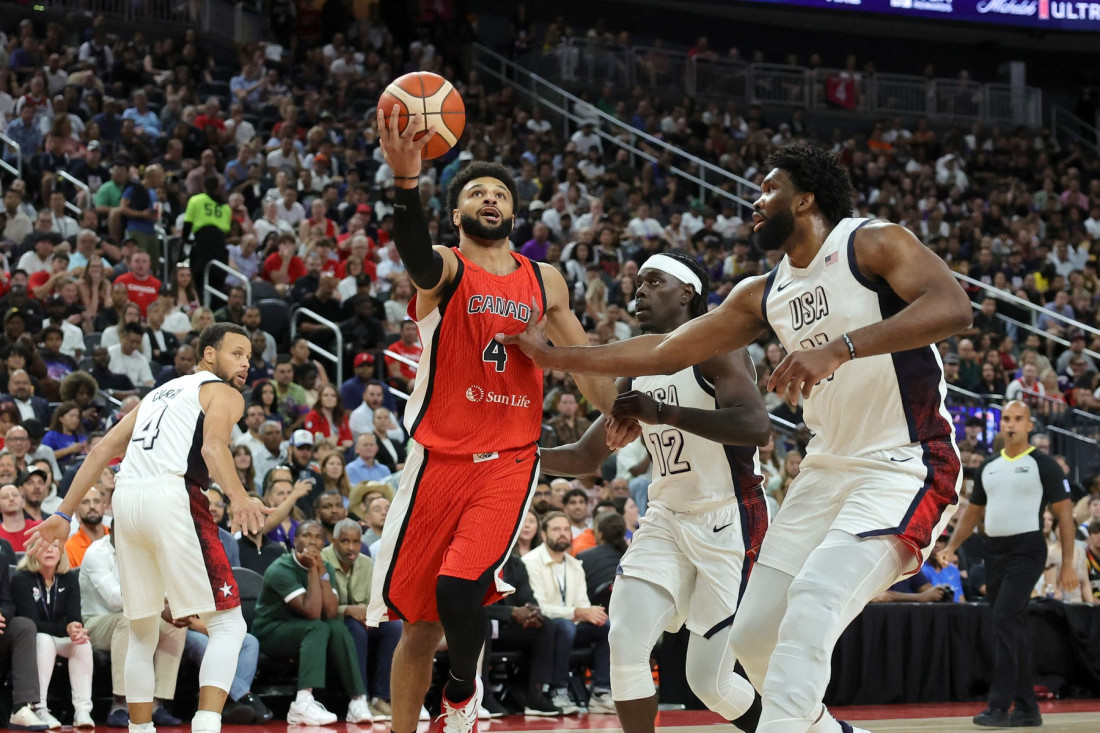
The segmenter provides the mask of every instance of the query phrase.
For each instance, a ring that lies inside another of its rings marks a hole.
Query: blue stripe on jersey
[[[698,365],[693,366],[693,374],[698,385],[704,392],[712,398],[716,398],[716,392],[714,386],[710,384],[702,374]],[[715,409],[719,409],[717,402],[715,405]]]
[[[768,317],[768,309],[767,305],[769,296],[775,281],[779,267],[778,263],[768,274],[763,291],[761,303],[761,310],[762,318],[767,325],[771,327]]]
[[[865,226],[875,220],[873,219],[868,219],[855,228],[850,234],[847,247],[847,257],[850,270],[854,278],[862,285],[870,290],[874,291],[878,291],[878,284],[866,278],[860,270],[858,266],[854,245],[855,241],[856,233]]]

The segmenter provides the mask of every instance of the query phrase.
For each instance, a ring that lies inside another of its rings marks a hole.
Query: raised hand
[[[435,135],[435,128],[429,128],[420,138],[415,137],[423,131],[423,116],[418,113],[410,116],[404,131],[399,130],[400,106],[395,104],[391,111],[388,123],[385,118],[385,111],[379,107],[377,114],[377,123],[380,145],[385,160],[392,170],[395,177],[420,177],[422,150]]]

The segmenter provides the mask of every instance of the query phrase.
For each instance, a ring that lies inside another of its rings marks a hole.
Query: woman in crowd
[[[178,264],[173,273],[172,280],[168,285],[168,289],[173,301],[174,306],[186,314],[193,315],[200,306],[201,298],[195,285],[189,260],[184,260]]]
[[[214,522],[219,528],[228,530],[229,525],[228,506],[228,501],[224,492],[218,487],[214,486],[210,486],[207,491],[207,497],[209,504],[210,515]]]
[[[255,469],[251,449],[246,445],[242,444],[238,444],[232,447],[232,454],[236,471],[244,487],[250,489],[255,486]]]
[[[379,450],[377,457],[378,462],[389,468],[393,473],[403,468],[406,454],[405,449],[405,438],[395,438],[395,430],[397,426],[389,410],[384,407],[379,407],[374,412],[373,419],[374,433],[377,439]]]
[[[60,387],[60,400],[74,402],[81,410],[82,429],[85,434],[102,429],[101,412],[101,405],[96,402],[99,387],[95,379],[85,371],[76,371],[66,376],[62,381]]]
[[[324,490],[334,490],[340,492],[344,498],[346,507],[351,491],[351,485],[346,473],[346,466],[345,461],[341,453],[335,450],[324,454],[319,459],[318,463],[324,486]]]
[[[57,656],[67,658],[74,711],[73,727],[92,729],[95,725],[91,717],[93,664],[92,649],[87,633],[82,624],[79,583],[76,574],[70,574],[67,555],[56,545],[49,545],[39,557],[24,556],[12,581],[12,593],[17,615],[32,619],[38,631],[36,641],[40,696],[36,714],[52,729],[59,729],[63,726],[50,712],[46,703]]]
[[[589,601],[594,604],[605,606],[610,599],[611,586],[615,581],[620,562],[628,547],[627,534],[627,526],[624,516],[615,511],[605,511],[594,520],[594,528],[597,545],[578,554],[577,559],[583,563]]]
[[[0,450],[3,450],[5,439],[8,429],[16,425],[21,424],[22,418],[18,408],[11,402],[0,403]]]
[[[782,470],[782,463],[776,450],[776,443],[774,431],[768,442],[765,446],[759,448],[759,462],[764,478],[765,486],[774,477],[778,476]]]
[[[187,335],[187,342],[190,343],[196,340],[203,329],[214,323],[214,315],[212,310],[208,308],[200,306],[195,309],[191,315],[191,330]]]
[[[632,539],[633,532],[638,529],[640,521],[638,505],[631,496],[620,496],[612,499],[616,512],[622,516],[626,525],[626,538],[628,542]]]
[[[1004,375],[1004,371],[1000,364],[998,359],[997,363],[987,361],[982,364],[980,382],[976,391],[981,394],[988,395],[996,395],[998,399],[1003,398],[1007,385]]]
[[[798,474],[803,455],[800,451],[793,449],[787,452],[784,458],[782,471],[767,484],[767,495],[769,499],[769,504],[774,500],[776,510],[781,506],[791,483]]]
[[[407,275],[401,275],[395,279],[391,288],[389,299],[384,305],[385,313],[385,319],[393,330],[399,330],[400,323],[406,318],[408,306],[412,298],[414,291],[410,280]]]
[[[61,403],[54,413],[48,430],[43,437],[42,444],[52,449],[59,466],[63,470],[72,464],[85,451],[86,439],[83,430],[80,407],[74,402],[68,401]]]
[[[539,519],[534,510],[529,508],[524,518],[517,541],[513,548],[513,552],[519,556],[522,557],[541,544],[541,539],[539,529]]]
[[[277,397],[274,386],[271,382],[267,381],[259,384],[253,389],[250,400],[251,404],[259,405],[264,409],[264,420],[271,420],[283,425],[283,420],[277,408]]]
[[[347,415],[343,407],[336,387],[329,383],[319,388],[318,397],[311,410],[305,417],[302,427],[312,433],[316,441],[327,443],[343,451],[350,447],[353,441]]]
[[[105,275],[103,260],[99,257],[93,256],[85,267],[80,279],[77,284],[78,292],[78,301],[85,311],[91,314],[97,314],[104,305],[110,302],[111,281]],[[84,319],[84,332],[91,332],[94,328],[94,317]]]

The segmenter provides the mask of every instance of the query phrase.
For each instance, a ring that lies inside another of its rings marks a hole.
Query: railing
[[[670,167],[670,173],[693,183],[711,194],[736,202],[744,213],[750,210],[759,188],[754,183],[712,163],[685,152],[649,134],[634,128],[603,112],[591,104],[544,79],[540,76],[479,44],[474,44],[475,50],[474,66],[479,72],[509,86],[561,117],[565,126],[565,138],[569,137],[572,125],[578,129],[585,121],[598,121],[594,131],[604,143],[628,150],[631,154],[649,161],[656,161],[661,151],[668,151],[683,165],[693,165],[698,172],[693,172],[677,166]],[[734,191],[722,188],[723,183]]]
[[[801,66],[760,63],[748,64],[737,59],[694,56],[682,51],[650,46],[610,46],[569,38],[551,49],[528,52],[520,62],[536,73],[562,82],[595,85],[608,82],[624,90],[640,84],[651,92],[674,97],[688,95],[699,99],[716,100],[723,105],[731,99],[752,103],[799,106],[815,109],[839,107],[870,115],[890,114],[963,122],[976,121],[988,124],[1019,124],[1035,127],[1042,125],[1042,98],[1040,89],[1020,85],[986,84],[963,80],[881,73],[870,75],[838,69],[813,69]],[[830,82],[846,96],[842,98],[826,93]]]
[[[418,370],[418,362],[413,360],[406,356],[390,350],[386,349],[382,352],[384,357],[388,357],[409,366],[414,370]],[[409,395],[390,386],[389,389],[394,396],[406,401],[409,399]]]
[[[232,0],[40,0],[39,5],[51,9],[81,12],[87,14],[102,14],[129,22],[175,28],[195,27],[203,31],[241,42],[259,40],[263,26],[263,18],[255,6]]]
[[[22,163],[21,146],[11,138],[0,132],[0,141],[15,151],[16,164],[13,166],[5,159],[3,155],[0,155],[0,168],[2,168],[17,178],[22,178]],[[6,149],[2,152],[6,153]]]
[[[1050,119],[1050,127],[1056,137],[1064,143],[1078,143],[1086,147],[1094,154],[1100,154],[1100,130],[1093,124],[1057,105],[1052,105]]]
[[[328,361],[334,363],[336,376],[335,385],[342,385],[344,380],[342,379],[343,369],[343,335],[338,325],[309,309],[299,307],[290,318],[290,339],[292,344],[296,337],[299,318],[304,315],[308,317],[314,322],[323,326],[333,332],[335,339],[336,353],[331,352],[307,339],[308,349]]]
[[[87,203],[90,208],[94,203],[92,200],[92,193],[89,185],[72,176],[66,171],[58,171],[56,176],[69,182],[74,186],[84,191]],[[83,210],[75,204],[66,200],[66,209],[74,212],[79,215],[83,214]]]
[[[205,307],[209,308],[213,296],[219,297],[223,300],[228,300],[228,292],[222,292],[210,284],[210,275],[212,267],[223,270],[229,275],[235,277],[242,283],[240,287],[245,290],[246,298],[246,304],[252,305],[252,291],[251,284],[246,275],[222,262],[214,260],[207,263],[204,273],[203,303]]]

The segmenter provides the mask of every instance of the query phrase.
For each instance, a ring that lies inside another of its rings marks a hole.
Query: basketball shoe
[[[442,733],[477,733],[478,714],[483,694],[482,683],[479,676],[475,678],[475,692],[464,701],[452,702],[443,694],[441,717],[443,722]]]

